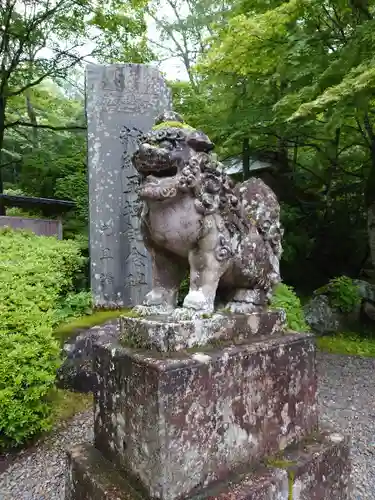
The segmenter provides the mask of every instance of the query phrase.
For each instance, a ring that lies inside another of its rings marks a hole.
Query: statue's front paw
[[[213,301],[209,300],[203,293],[202,291],[189,291],[188,295],[185,298],[183,305],[184,308],[192,309],[196,311],[212,313],[214,309]]]
[[[162,290],[160,289],[154,289],[149,292],[146,295],[143,302],[143,305],[148,306],[157,306],[162,305],[165,300],[164,294]]]

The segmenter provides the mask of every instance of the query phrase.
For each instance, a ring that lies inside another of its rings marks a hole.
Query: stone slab
[[[171,95],[165,81],[157,68],[140,64],[121,64],[103,65],[89,64],[86,68],[86,108],[87,122],[89,191],[91,287],[96,306],[105,308],[126,307],[140,304],[151,286],[151,260],[145,249],[140,231],[140,221],[139,214],[141,206],[137,190],[139,182],[139,176],[132,164],[131,157],[138,145],[137,140],[140,134],[150,131],[158,114],[171,108]]]
[[[312,435],[297,444],[288,447],[283,453],[265,460],[264,464],[267,468],[269,475],[260,468],[255,472],[237,471],[228,483],[220,483],[212,486],[191,496],[191,500],[236,500],[240,498],[246,500],[352,500],[351,465],[349,453],[350,447],[349,439],[337,433],[323,432]],[[287,485],[283,481],[278,484],[276,480],[276,473],[287,473]]]
[[[302,442],[293,450],[286,450],[283,458],[293,464],[286,468],[292,484],[292,499],[297,500],[352,500],[351,466],[350,455],[350,439],[338,433],[323,432],[310,442],[306,444]]]
[[[315,343],[314,336],[307,334],[292,334],[276,338],[272,337],[225,348],[214,347],[210,350],[173,353],[169,355],[138,351],[113,345],[98,347],[95,358],[95,370],[98,375],[98,389],[94,394],[95,414],[95,444],[105,457],[137,478],[151,496],[171,500],[187,494],[197,486],[224,479],[233,469],[283,449],[293,441],[302,438],[316,429],[318,420],[316,396]]]
[[[90,444],[81,444],[67,451],[67,463],[65,483],[65,500],[141,500],[142,497],[129,483],[99,451]]]
[[[86,393],[94,391],[97,381],[97,377],[93,370],[93,358],[94,346],[107,344],[111,342],[117,341],[120,335],[120,324],[119,319],[112,319],[101,325],[97,325],[89,328],[80,328],[73,332],[71,336],[64,343],[61,353],[63,361],[57,372],[56,385],[60,388]]]
[[[176,351],[204,345],[210,342],[235,339],[241,341],[257,336],[276,335],[285,330],[286,322],[285,312],[281,310],[275,310],[248,314],[232,314],[218,313],[205,317],[197,317],[193,319],[176,321],[170,315],[145,317],[128,317],[124,316],[120,318],[121,335],[124,342],[133,345],[146,349],[156,348],[160,352]]]
[[[255,467],[246,467],[236,471],[224,482],[219,482],[203,489],[198,489],[190,495],[179,497],[192,500],[351,500],[351,467],[349,455],[349,440],[340,435],[328,433],[317,434],[312,440],[303,441],[298,445],[285,450],[282,456],[269,459]],[[74,447],[68,454],[68,466],[66,478],[66,491],[65,500],[139,500],[147,497],[135,488],[124,474],[120,474],[112,463],[106,460],[100,452],[91,445],[86,444]]]

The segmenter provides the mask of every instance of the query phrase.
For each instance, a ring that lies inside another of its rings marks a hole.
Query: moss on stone
[[[89,315],[86,315],[61,324],[54,331],[54,335],[62,344],[80,330],[90,329],[92,327],[101,325],[113,319],[116,319],[122,316],[132,317],[136,317],[139,315],[131,309],[118,309],[114,310],[106,310],[96,311]]]
[[[175,121],[165,121],[152,127],[152,130],[157,130],[165,128],[179,128],[183,129],[194,130],[194,128],[187,124]]]
[[[288,477],[288,500],[293,500],[293,488],[295,477],[295,472],[294,468],[296,467],[297,463],[296,461],[289,460],[284,457],[282,453],[278,454],[273,457],[266,458],[264,462],[267,468],[274,468],[283,469],[287,471]]]
[[[204,319],[209,319],[213,317],[213,313],[203,313],[201,317]]]

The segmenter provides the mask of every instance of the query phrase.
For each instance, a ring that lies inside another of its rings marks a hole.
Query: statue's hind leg
[[[248,314],[248,313],[261,311],[265,309],[269,302],[270,297],[270,293],[266,290],[261,288],[247,289],[243,288],[237,288],[230,302],[227,303],[225,308],[230,311],[234,313]]]

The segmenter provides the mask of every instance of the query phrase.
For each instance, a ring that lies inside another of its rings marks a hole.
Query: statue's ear
[[[193,149],[198,152],[209,152],[213,150],[215,146],[213,142],[209,139],[207,135],[200,131],[194,130],[188,134],[186,140],[188,145]]]

